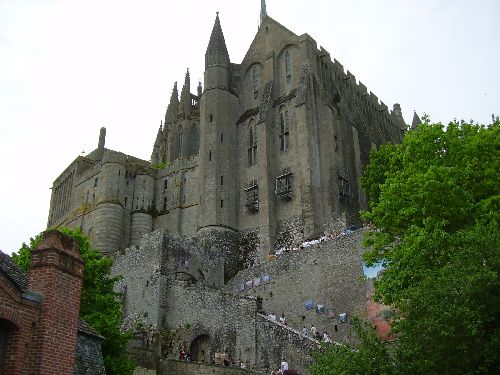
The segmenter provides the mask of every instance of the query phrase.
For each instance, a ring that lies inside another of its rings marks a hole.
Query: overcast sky
[[[192,92],[196,92],[197,81],[203,77],[204,57],[216,11],[220,12],[221,23],[232,63],[241,61],[257,30],[260,6],[260,0],[185,0],[181,1],[153,0],[130,1],[126,0],[0,0],[0,165],[1,169],[0,250],[10,253],[46,227],[52,182],[80,153],[88,153],[97,146],[99,127],[107,127],[106,147],[149,160],[153,143],[175,81],[182,85],[186,68],[190,68]],[[372,91],[391,109],[394,102],[401,104],[406,122],[410,124],[414,110],[428,113],[434,121],[448,122],[454,118],[490,123],[492,113],[499,114],[500,94],[500,0],[307,0],[267,0],[267,14],[297,34],[308,33]]]

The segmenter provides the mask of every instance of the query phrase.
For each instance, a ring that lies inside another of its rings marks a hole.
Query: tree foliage
[[[59,231],[75,239],[78,244],[84,267],[80,308],[80,318],[94,328],[103,336],[102,349],[107,375],[123,375],[132,374],[135,365],[126,355],[126,344],[131,335],[120,333],[121,313],[121,297],[112,289],[119,277],[110,277],[112,260],[101,255],[97,250],[92,248],[89,241],[81,231],[67,228],[58,228]],[[14,262],[27,272],[31,261],[31,252],[42,241],[42,233],[31,239],[29,246],[24,243],[18,253],[12,255]]]
[[[364,244],[371,247],[365,255],[366,264],[384,263],[385,271],[375,285],[375,299],[397,308],[399,314],[392,327],[397,339],[394,349],[387,352],[386,363],[392,363],[397,374],[483,374],[498,373],[498,354],[500,350],[500,285],[498,276],[500,269],[500,233],[499,229],[500,207],[500,124],[497,119],[491,126],[453,122],[446,126],[426,123],[407,133],[400,145],[385,145],[373,153],[362,179],[362,184],[369,198],[370,211],[362,213],[365,220],[372,223],[375,230],[367,234]],[[344,367],[334,372],[318,372],[314,374],[353,373],[342,369],[362,358],[362,350],[350,354],[352,358],[341,355]],[[377,359],[379,351],[368,348]],[[366,337],[361,337],[360,346],[366,345]]]
[[[324,346],[322,350],[314,353],[315,363],[311,370],[311,375],[326,375],[330,374],[341,375],[387,375],[396,373],[394,366],[389,356],[389,350],[386,344],[377,336],[375,328],[367,323],[357,318],[353,318],[351,323],[355,334],[355,340],[359,344],[333,345]]]

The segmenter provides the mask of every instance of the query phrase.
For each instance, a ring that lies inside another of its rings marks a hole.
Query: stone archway
[[[0,374],[4,373],[2,369],[5,367],[6,358],[5,358],[7,350],[11,345],[17,330],[17,326],[10,321],[2,318],[0,318]]]
[[[190,354],[193,361],[201,362],[210,363],[210,336],[206,335],[207,334],[203,334],[196,337],[192,342],[190,346]]]

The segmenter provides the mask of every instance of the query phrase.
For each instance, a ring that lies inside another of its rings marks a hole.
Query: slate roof
[[[5,274],[6,277],[11,280],[14,285],[22,292],[26,292],[28,289],[29,280],[28,282],[28,275],[13,262],[10,256],[0,251],[0,271]]]
[[[78,326],[78,332],[86,335],[96,337],[102,339],[104,339],[104,337],[97,332],[94,328],[90,326],[82,320],[80,318]]]

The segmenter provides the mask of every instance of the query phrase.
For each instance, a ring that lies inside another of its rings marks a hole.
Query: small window
[[[222,209],[224,201],[222,199],[220,202],[220,206]]]
[[[209,122],[212,123],[213,121],[213,116],[211,113],[209,116]]]
[[[119,176],[121,176],[121,170],[117,171],[119,172],[118,175]]]
[[[163,210],[165,211],[167,210],[167,206],[168,200],[166,196],[163,200]]]
[[[251,166],[256,164],[257,148],[257,141],[255,125],[252,121],[249,126],[249,136],[248,141],[249,139],[248,158],[248,165]]]
[[[164,189],[167,189],[168,185],[168,179],[165,179],[164,182]]]
[[[209,150],[209,161],[213,160],[212,159],[212,152],[213,151]]]
[[[285,64],[286,78],[288,83],[290,82],[292,75],[292,66],[291,55],[289,51],[286,51],[285,54]]]
[[[220,185],[222,186],[224,182],[224,177],[222,176],[220,176]]]
[[[97,187],[98,185],[98,178],[95,178],[94,183],[94,187]]]
[[[220,142],[223,143],[223,133],[221,133],[220,138]]]
[[[245,195],[244,198],[245,199],[244,203],[245,207],[249,213],[254,213],[258,212],[259,208],[259,189],[257,183],[257,182],[254,178],[247,186],[244,190]]]
[[[254,66],[252,72],[253,80],[254,98],[257,98],[259,93],[260,80],[259,73],[256,66]]]
[[[283,151],[287,150],[289,147],[289,128],[288,111],[286,110],[282,110],[280,114],[280,133],[279,137],[280,141],[280,150]]]
[[[181,158],[182,158],[183,154],[183,136],[184,136],[182,127],[179,128],[178,139],[178,157]]]
[[[125,197],[124,201],[124,205],[127,206],[128,201],[128,197]]]
[[[285,169],[280,176],[277,177],[276,182],[276,189],[275,193],[281,200],[288,201],[292,201],[292,173],[287,169]]]
[[[197,141],[196,128],[194,124],[193,125],[191,129],[189,140],[189,156],[193,156],[197,154],[198,152],[198,146]]]

